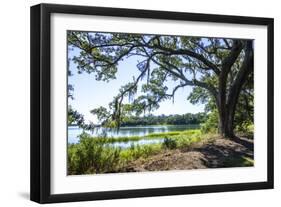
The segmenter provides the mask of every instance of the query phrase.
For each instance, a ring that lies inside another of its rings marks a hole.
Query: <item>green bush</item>
[[[246,133],[253,133],[254,131],[254,126],[253,122],[252,122],[248,120],[246,121],[244,121],[238,124],[237,125],[235,129],[236,131]]]
[[[99,173],[103,173],[112,172],[118,170],[120,162],[120,153],[121,149],[119,148],[108,147],[103,139],[93,138],[84,133],[80,136],[80,140],[78,144],[72,144],[68,146],[68,174],[78,174]]]
[[[217,110],[215,110],[208,114],[208,117],[206,121],[204,122],[206,123],[201,124],[201,131],[204,133],[217,133],[218,131],[218,114]]]
[[[177,144],[175,140],[170,138],[165,137],[164,140],[164,142],[162,144],[164,148],[171,149],[175,149],[177,146]]]

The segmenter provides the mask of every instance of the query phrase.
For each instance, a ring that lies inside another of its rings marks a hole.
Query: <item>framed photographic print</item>
[[[111,199],[231,191],[273,188],[273,19],[265,18],[126,9],[46,4],[31,6],[31,200],[42,203]]]

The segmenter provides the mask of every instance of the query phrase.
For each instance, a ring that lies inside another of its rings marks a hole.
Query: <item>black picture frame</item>
[[[273,188],[274,172],[274,146],[273,148],[274,116],[273,98],[274,92],[273,74],[274,40],[274,19],[268,18],[220,15],[192,13],[186,13],[162,11],[142,10],[114,8],[46,4],[40,4],[31,7],[31,35],[30,39],[31,45],[31,127],[31,143],[30,160],[31,164],[30,175],[30,200],[40,203],[82,201],[109,199],[130,198],[152,196],[160,196],[186,194],[205,193],[231,191],[253,190],[258,189],[269,189]],[[50,144],[51,117],[50,102],[51,98],[50,83],[51,76],[50,71],[50,60],[51,56],[50,43],[50,15],[53,13],[63,13],[72,14],[95,15],[117,17],[123,17],[146,18],[168,20],[176,20],[211,23],[226,23],[256,25],[262,25],[267,26],[267,56],[268,60],[267,65],[267,72],[268,78],[267,91],[268,95],[267,100],[267,112],[268,116],[267,123],[267,181],[263,182],[257,182],[226,184],[196,186],[176,187],[114,191],[96,192],[92,192],[65,194],[50,194],[50,168],[51,170],[50,156],[51,142]]]

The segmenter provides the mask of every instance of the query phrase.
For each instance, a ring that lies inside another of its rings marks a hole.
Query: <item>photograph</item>
[[[40,203],[49,203],[181,195],[269,189],[274,189],[274,18],[246,15],[233,15],[227,12],[214,14],[167,10],[156,9],[127,8],[56,4],[37,4],[30,8],[30,41],[31,70],[30,77],[30,200]]]
[[[67,124],[67,175],[75,175],[183,170],[244,167],[254,167],[254,52],[255,40],[236,38],[188,36],[188,30],[184,36],[173,35],[125,33],[90,31],[78,31],[68,30],[66,34],[67,44]]]

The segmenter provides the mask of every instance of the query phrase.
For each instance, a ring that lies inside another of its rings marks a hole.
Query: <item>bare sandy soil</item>
[[[187,148],[171,150],[167,150],[159,154],[150,157],[146,159],[139,159],[131,163],[126,167],[125,171],[130,172],[152,171],[173,170],[196,169],[212,168],[231,167],[254,166],[253,158],[253,139],[241,138],[227,139],[218,137],[204,142],[201,142]]]

